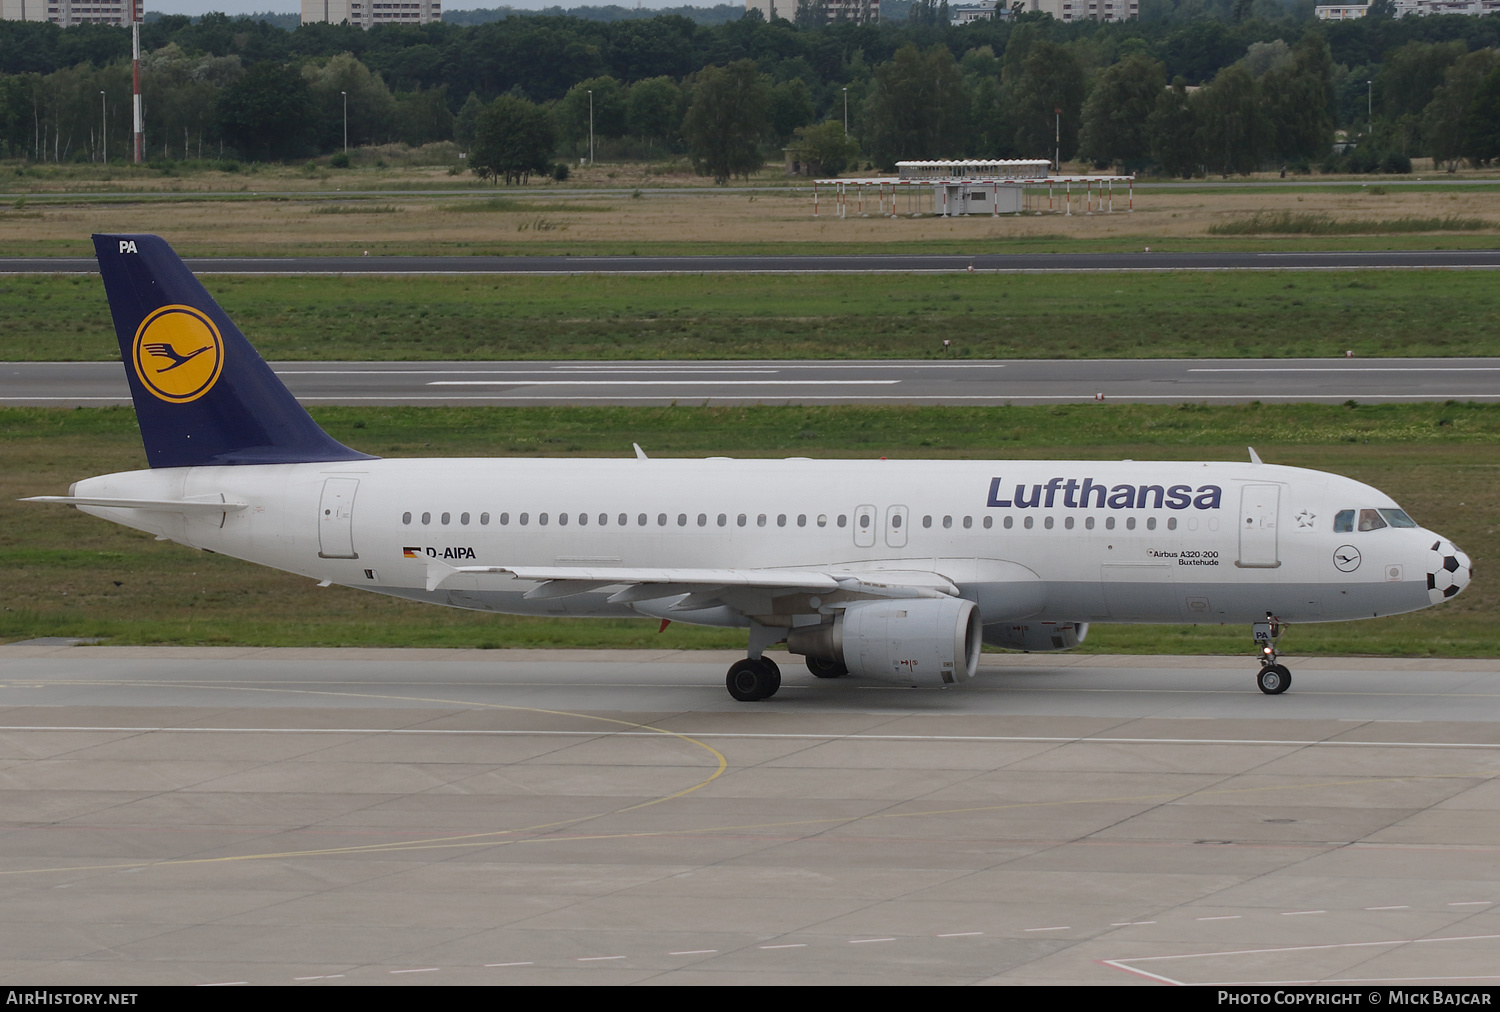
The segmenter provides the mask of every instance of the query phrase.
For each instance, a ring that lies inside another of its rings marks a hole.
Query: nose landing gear
[[[1265,694],[1274,695],[1284,693],[1291,685],[1291,673],[1287,667],[1279,663],[1277,644],[1284,629],[1283,625],[1268,612],[1265,621],[1253,623],[1253,638],[1259,649],[1261,666],[1256,678],[1258,688]]]

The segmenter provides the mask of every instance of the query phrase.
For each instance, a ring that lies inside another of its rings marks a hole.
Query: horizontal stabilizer
[[[219,514],[244,510],[249,505],[242,501],[219,498],[200,498],[167,500],[62,496],[37,496],[24,498],[19,501],[111,508],[121,508],[195,515]]]

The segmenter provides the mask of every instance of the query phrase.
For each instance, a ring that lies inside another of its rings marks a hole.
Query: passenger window
[[[892,528],[899,530],[902,525],[903,517],[899,514],[895,514],[890,517]]]
[[[1178,525],[1176,517],[1168,517],[1166,526],[1168,530],[1176,530]]]
[[[1115,530],[1116,522],[1114,517],[1107,517],[1105,521],[1105,528],[1108,530]]]
[[[779,514],[777,518],[777,527],[785,527],[787,522],[787,516],[784,514]]]
[[[1034,528],[1034,517],[1029,515],[1024,518],[1023,526],[1028,530]]]
[[[449,525],[451,518],[451,514],[445,511],[441,516],[441,525]],[[1373,511],[1365,511],[1369,512],[1373,513]]]
[[[1373,509],[1360,509],[1358,530],[1362,532],[1372,531],[1386,527],[1386,523],[1377,510]]]
[[[1148,517],[1146,523],[1147,530],[1155,530],[1157,525],[1157,519],[1154,517]]]
[[[765,527],[767,522],[767,516],[764,514],[759,514],[757,517],[757,525],[760,527]]]
[[[828,520],[827,515],[820,514],[817,518],[817,527],[826,527]]]
[[[663,513],[658,515],[657,522],[659,526],[666,526],[668,519],[667,514]]]
[[[707,522],[707,514],[699,514],[697,518],[697,524],[700,528],[706,526]]]
[[[950,529],[952,526],[952,516],[944,516],[942,524],[945,529]]]
[[[804,514],[799,514],[797,518],[797,527],[805,527],[807,522],[807,516]]]
[[[503,512],[500,516],[499,521],[501,525],[508,525],[510,517],[508,512]]]
[[[1352,509],[1346,509],[1338,512],[1334,518],[1333,529],[1334,533],[1348,533],[1353,531],[1355,515],[1356,511]]]
[[[687,526],[688,519],[687,514],[679,514],[677,521],[679,527]]]
[[[931,528],[932,524],[932,517],[929,515],[923,516],[922,525],[925,528]]]
[[[519,524],[523,526],[527,525],[529,521],[529,514],[524,512],[519,515]]]
[[[1075,517],[1069,516],[1064,519],[1064,527],[1069,530],[1073,529],[1075,525]]]
[[[647,515],[643,513],[638,515],[638,526],[646,526],[648,521]]]
[[[846,515],[838,515],[836,523],[839,528],[844,528],[847,523],[847,519]]]
[[[1003,524],[1004,528],[1008,530],[1013,528],[1014,517],[1007,515],[1004,519]]]
[[[549,517],[547,513],[543,512],[538,515],[538,523],[543,526],[547,525]]]
[[[558,515],[558,524],[561,526],[566,526],[568,522],[568,514],[565,512]],[[542,516],[542,522],[545,523],[545,513]]]
[[[1094,529],[1095,525],[1095,518],[1091,516],[1086,518],[1085,519],[1085,529],[1090,530]]]
[[[962,520],[962,525],[964,529],[972,529],[972,517],[966,516]]]
[[[867,529],[870,527],[872,520],[870,514],[860,514],[858,520],[858,524],[861,529]]]
[[[1050,530],[1054,528],[1054,517],[1049,515],[1044,520],[1044,528]]]
[[[1134,530],[1136,527],[1136,520],[1133,516],[1126,519],[1126,530]]]
[[[624,513],[618,515],[617,522],[622,527],[628,525],[628,514],[622,514]]]
[[[480,514],[479,522],[483,526],[487,526],[490,522],[491,517],[487,511]]]
[[[727,515],[722,513],[717,516],[717,525],[724,528],[727,524]]]
[[[581,527],[587,525],[588,521],[588,514],[582,512],[578,515],[577,522]]]
[[[402,518],[402,524],[409,525],[412,521],[412,514],[409,512],[404,512]]]
[[[431,522],[431,514],[427,512],[424,512],[421,517],[421,521],[423,525],[429,525]]]
[[[985,516],[983,519],[983,525],[984,529],[991,529],[993,525],[993,517],[989,516]]]
[[[470,518],[470,514],[467,512],[465,512],[460,515],[460,524],[465,526],[469,524]]]
[[[739,527],[745,527],[747,523],[747,516],[744,514],[738,514],[736,522]]]

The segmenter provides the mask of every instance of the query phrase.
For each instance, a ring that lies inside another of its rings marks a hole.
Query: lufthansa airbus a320
[[[1083,642],[1090,622],[1249,624],[1259,653],[1258,687],[1275,695],[1291,684],[1275,643],[1282,625],[1386,616],[1435,605],[1464,589],[1470,578],[1470,559],[1373,487],[1329,473],[1248,462],[1153,462],[648,459],[638,448],[634,459],[382,459],[348,448],[321,431],[164,240],[147,234],[93,237],[150,467],[80,480],[63,496],[38,496],[164,538],[323,581],[457,608],[525,615],[638,617],[748,629],[748,656],[728,669],[727,687],[736,700],[764,700],[779,689],[782,674],[763,651],[782,641],[818,678],[853,677],[942,686],[973,678],[982,643],[1033,651],[1064,650]]]

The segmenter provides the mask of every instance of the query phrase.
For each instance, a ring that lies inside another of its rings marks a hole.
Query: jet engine
[[[980,614],[974,602],[952,598],[861,601],[848,605],[831,623],[794,629],[787,638],[788,651],[840,665],[853,674],[905,684],[945,685],[967,680],[975,674],[979,658],[982,633]]]
[[[986,625],[983,630],[984,643],[1015,650],[1042,652],[1070,649],[1079,645],[1085,641],[1089,623],[1032,621],[1023,623],[1010,623]]]

